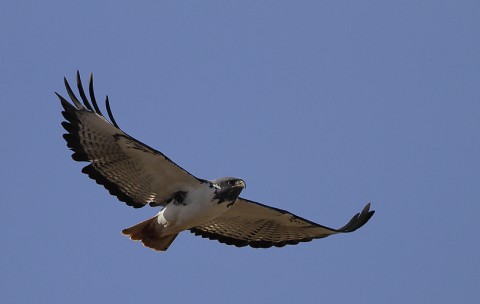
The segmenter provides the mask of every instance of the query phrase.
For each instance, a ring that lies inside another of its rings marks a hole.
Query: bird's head
[[[219,204],[225,202],[227,202],[229,205],[234,203],[242,191],[246,186],[245,182],[241,179],[232,177],[225,177],[212,181],[212,184],[215,189],[215,191],[213,199],[217,199]]]

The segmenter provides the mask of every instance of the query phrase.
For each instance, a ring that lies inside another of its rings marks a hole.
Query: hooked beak
[[[236,187],[246,188],[246,184],[242,179],[238,179],[235,184]]]

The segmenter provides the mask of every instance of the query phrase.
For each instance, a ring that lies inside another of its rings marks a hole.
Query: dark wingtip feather
[[[85,108],[102,116],[103,115],[99,107],[95,97],[93,85],[93,74],[90,74],[89,81],[89,93],[92,104],[89,101],[85,93],[81,79],[80,73],[77,69],[76,77],[77,85],[80,96],[83,102],[83,105],[77,98],[70,86],[66,78],[64,78],[64,82],[69,96],[74,103],[75,107],[72,106],[66,99],[56,92],[55,93],[60,100],[62,104],[66,111],[72,112],[76,110],[84,110]],[[120,129],[120,128],[113,115],[110,104],[109,99],[107,94],[105,102],[109,118],[111,122],[116,128]]]
[[[78,109],[84,109],[84,107],[80,102],[76,96],[73,92],[66,78],[64,76],[64,83],[68,94],[70,98]]]
[[[371,205],[369,202],[363,209],[360,213],[355,214],[349,222],[344,226],[336,230],[339,232],[347,233],[348,232],[352,232],[360,228],[368,222],[375,212],[374,210],[371,211],[369,210]]]
[[[106,97],[106,102],[105,100],[106,105],[107,113],[112,123],[116,128],[120,129],[114,118],[113,114],[112,113],[109,101],[108,94]]]
[[[93,111],[93,109],[89,102],[87,98],[81,81],[81,77],[79,72],[77,69],[76,77],[77,83],[77,87],[82,100],[85,106],[88,110]]]
[[[56,92],[55,91],[56,96],[60,99],[62,105],[66,112],[67,111],[73,111],[77,110],[74,106],[69,103],[66,99]],[[62,112],[64,115],[65,116],[65,112]]]
[[[90,98],[91,100],[96,113],[102,116],[104,116],[103,115],[99,108],[95,97],[93,85],[93,73],[91,73],[89,79],[89,90]]]
[[[54,92],[57,97],[58,97],[61,102],[66,101],[65,98],[62,97],[59,93],[55,92]]]

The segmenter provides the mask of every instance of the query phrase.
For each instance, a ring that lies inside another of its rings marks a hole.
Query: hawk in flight
[[[211,180],[197,178],[176,164],[162,153],[146,145],[122,131],[113,117],[107,96],[105,102],[109,120],[106,119],[99,108],[94,95],[92,74],[89,80],[88,90],[90,102],[86,96],[78,70],[77,73],[77,86],[81,101],[75,95],[66,79],[64,79],[66,89],[72,103],[56,93],[64,109],[62,113],[65,119],[62,124],[67,133],[63,135],[68,147],[73,151],[72,158],[77,161],[89,162],[81,171],[104,187],[121,201],[135,208],[140,208],[146,206],[161,207],[161,211],[155,216],[122,231],[123,234],[136,241],[141,241],[145,246],[158,251],[166,251],[178,234],[185,230],[206,238],[237,247],[250,246],[256,248],[280,247],[326,237],[334,234],[352,232],[363,226],[374,214],[369,203],[344,226],[338,229],[332,229],[297,216],[289,212],[239,197],[240,193],[245,187],[245,182],[241,178],[227,177]]]

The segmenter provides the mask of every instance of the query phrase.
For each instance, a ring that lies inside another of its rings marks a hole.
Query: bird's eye
[[[236,181],[234,180],[229,180],[228,183],[229,186],[234,186],[236,183]]]

